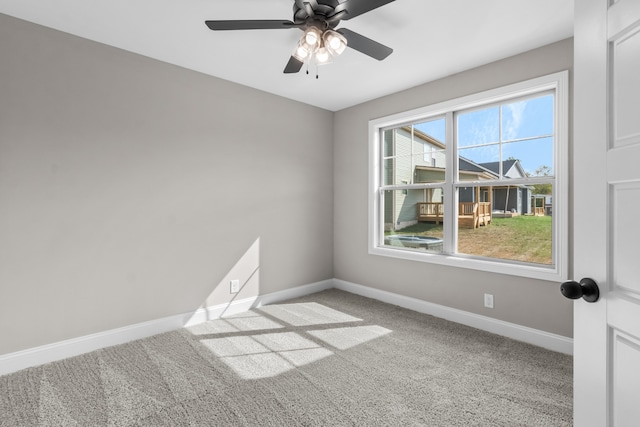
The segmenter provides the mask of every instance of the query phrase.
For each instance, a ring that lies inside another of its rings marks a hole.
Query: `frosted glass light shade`
[[[311,47],[314,48],[319,46],[321,40],[322,34],[318,28],[314,27],[309,27],[305,32],[304,39],[307,44]]]
[[[320,48],[319,48],[315,55],[316,59],[317,62],[321,64],[328,62],[330,58],[330,54],[327,48],[323,47],[322,47]]]
[[[327,48],[332,55],[337,56],[344,52],[347,45],[347,41],[345,37],[341,34],[335,31],[331,30],[327,30],[323,35],[324,46]]]

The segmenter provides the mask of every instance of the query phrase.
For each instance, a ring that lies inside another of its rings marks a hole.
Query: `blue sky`
[[[533,174],[540,166],[549,166],[553,171],[553,148],[554,142],[552,137],[543,137],[553,133],[554,121],[554,95],[545,95],[539,97],[513,102],[458,114],[458,146],[460,155],[479,163],[500,161],[500,110],[502,110],[502,159],[516,158],[520,160],[525,171]],[[416,124],[416,128],[432,136],[441,141],[445,140],[445,127],[444,118],[428,122]],[[523,138],[534,138],[521,141],[509,142]]]

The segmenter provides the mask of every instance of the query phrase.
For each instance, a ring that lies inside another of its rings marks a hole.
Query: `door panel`
[[[640,28],[636,28],[635,30],[613,42],[611,47],[612,51],[613,91],[613,112],[614,116],[613,125],[614,132],[613,147],[617,147],[638,142],[640,138],[640,121],[638,120],[637,101],[640,97],[640,83],[638,77],[640,66]]]
[[[574,274],[575,278],[590,277],[600,284],[600,300],[594,303],[579,301],[574,304],[574,426],[623,427],[640,425],[640,286],[640,260],[637,255],[640,244],[640,130],[640,22],[640,0],[581,0],[575,2],[574,177]]]
[[[615,292],[611,292],[607,299],[608,317],[607,322],[609,328],[613,331],[623,331],[636,338],[640,337],[640,322],[637,322],[639,316],[638,309],[638,302],[625,296],[623,293]]]
[[[611,221],[612,225],[611,240],[611,269],[613,277],[612,283],[614,291],[628,292],[640,298],[640,262],[638,262],[638,252],[636,248],[640,243],[640,229],[638,221],[638,214],[640,210],[640,180],[632,183],[617,184],[611,185],[612,203]]]
[[[637,422],[640,418],[640,405],[637,404],[637,399],[640,394],[640,370],[636,368],[640,365],[640,344],[637,340],[622,333],[615,332],[613,342],[613,372],[612,399],[613,403],[612,414],[613,425],[618,426],[637,426]]]
[[[620,0],[608,10],[607,22],[617,24],[608,28],[608,40],[609,52],[605,60],[611,81],[605,83],[610,89],[609,112],[606,125],[611,131],[607,154],[607,175],[609,210],[607,229],[609,234],[608,243],[607,274],[610,285],[609,294],[605,301],[606,307],[606,323],[609,333],[606,348],[602,349],[610,359],[607,383],[607,417],[609,426],[637,426],[640,422],[640,407],[637,403],[637,398],[640,394],[640,296],[640,266],[637,255],[637,246],[640,241],[640,228],[638,224],[637,215],[640,210],[640,176],[637,165],[640,141],[640,122],[637,117],[640,106],[640,9],[626,0]]]

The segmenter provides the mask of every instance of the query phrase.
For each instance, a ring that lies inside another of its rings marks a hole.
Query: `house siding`
[[[385,159],[385,162],[393,162],[394,171],[385,170],[386,183],[395,185],[410,184],[423,182],[444,181],[443,171],[433,171],[416,169],[416,166],[444,167],[445,154],[436,146],[416,135],[412,136],[411,132],[404,128],[399,128],[383,132],[385,155],[394,154],[394,159]],[[398,190],[385,194],[385,228],[391,230],[398,230],[417,223],[417,203],[426,202],[424,190]],[[441,201],[439,190],[437,202]]]

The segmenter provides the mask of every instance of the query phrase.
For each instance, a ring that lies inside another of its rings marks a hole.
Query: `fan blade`
[[[344,36],[347,40],[347,46],[362,53],[378,60],[382,60],[389,56],[394,50],[368,38],[345,28],[335,30]]]
[[[396,0],[347,0],[339,5],[334,11],[338,12],[342,10],[347,10],[347,15],[341,20],[348,20],[392,2]]]
[[[291,56],[284,70],[284,73],[295,73],[299,72],[303,65],[303,62],[298,60],[298,59],[293,56]]]
[[[212,30],[218,31],[223,30],[240,30],[263,29],[299,28],[299,25],[291,21],[283,20],[209,20],[204,23]]]

